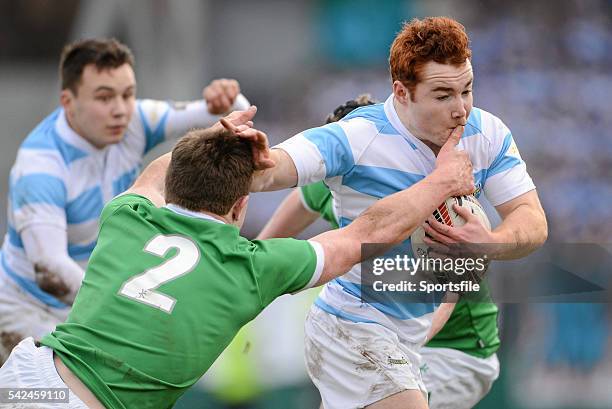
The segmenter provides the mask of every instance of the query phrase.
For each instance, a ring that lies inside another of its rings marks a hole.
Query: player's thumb
[[[453,150],[458,144],[461,138],[461,136],[464,130],[464,126],[462,125],[458,125],[451,133],[451,134],[448,139],[445,143],[440,150],[441,152],[446,151]]]

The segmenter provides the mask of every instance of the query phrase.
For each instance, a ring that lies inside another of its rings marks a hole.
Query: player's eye
[[[472,91],[473,90],[466,90],[461,94],[465,96],[466,96],[470,94]]]
[[[112,98],[112,96],[108,95],[97,95],[95,99],[100,101],[103,102],[109,102]]]
[[[437,100],[442,101],[447,100],[449,97],[449,95],[443,95],[445,96],[440,96],[436,97]]]

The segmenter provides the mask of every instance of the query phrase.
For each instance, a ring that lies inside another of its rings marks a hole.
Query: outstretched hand
[[[256,106],[251,106],[247,111],[235,111],[226,117],[219,120],[220,124],[229,132],[236,136],[247,140],[251,142],[254,163],[256,170],[262,170],[274,167],[275,163],[271,158],[269,145],[267,135],[263,132],[254,128],[252,120],[257,110]]]

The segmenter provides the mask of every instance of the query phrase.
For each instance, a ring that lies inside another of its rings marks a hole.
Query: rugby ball
[[[450,197],[443,202],[433,213],[434,218],[438,221],[449,226],[458,227],[462,226],[466,223],[465,219],[455,212],[453,205],[456,204],[462,207],[466,207],[472,212],[487,229],[491,230],[491,224],[482,206],[474,195],[460,196]],[[411,234],[411,244],[414,257],[423,257],[427,256],[428,246],[423,240],[425,236],[425,230],[420,226]]]

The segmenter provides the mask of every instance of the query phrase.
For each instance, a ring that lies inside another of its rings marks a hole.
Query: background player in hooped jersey
[[[88,259],[96,242],[99,215],[105,203],[131,185],[139,172],[143,157],[151,149],[168,138],[178,137],[190,128],[210,125],[218,119],[218,115],[235,108],[245,109],[248,105],[235,80],[215,80],[203,90],[204,100],[179,104],[150,100],[136,100],[136,82],[133,69],[133,56],[128,48],[115,40],[93,40],[80,41],[65,47],[61,57],[60,70],[61,80],[60,107],[41,122],[22,143],[10,175],[8,206],[8,229],[0,255],[0,364],[15,344],[27,336],[39,337],[53,330],[56,324],[64,320],[81,282]]]
[[[493,302],[466,302],[460,300],[454,307],[450,316],[442,329],[436,327],[430,333],[437,333],[420,351],[423,359],[421,373],[429,398],[428,402],[431,409],[453,408],[471,408],[486,395],[499,374],[499,363],[496,352],[500,344],[497,324],[498,308]],[[331,192],[327,186],[321,181],[295,189],[287,196],[258,236],[258,240],[276,237],[292,237],[300,233],[320,216],[330,224],[334,229],[339,227]],[[338,107],[327,118],[326,123],[337,122],[358,107],[377,104],[369,95],[364,94]],[[441,314],[440,320],[444,320],[446,311],[435,310]]]
[[[99,238],[67,322],[61,324],[37,346],[30,336],[15,347],[0,372],[0,385],[4,387],[69,387],[71,392],[70,407],[147,408],[170,408],[185,390],[196,382],[223,350],[242,326],[251,320],[278,296],[322,284],[345,272],[361,260],[361,244],[368,242],[396,244],[407,238],[446,196],[470,192],[474,189],[472,169],[467,153],[455,150],[461,134],[457,130],[441,150],[433,173],[409,188],[376,203],[348,227],[321,234],[308,241],[285,239],[251,241],[238,235],[246,213],[250,185],[255,171],[274,165],[266,153],[252,147],[268,143],[265,134],[251,128],[255,108],[230,114],[224,124],[231,134],[220,124],[204,130],[192,131],[179,141],[173,150],[150,164],[127,192],[111,201],[101,213]]]
[[[393,82],[393,93],[384,103],[357,109],[338,122],[302,132],[269,151],[277,166],[256,174],[251,191],[273,190],[310,184],[324,179],[332,193],[335,211],[341,228],[348,225],[366,208],[381,198],[417,183],[432,171],[436,157],[451,134],[459,129],[462,133],[460,148],[468,152],[473,163],[476,182],[503,219],[497,228],[490,232],[462,209],[456,209],[468,222],[461,228],[448,228],[431,219],[423,226],[430,236],[441,243],[501,243],[500,251],[490,255],[493,259],[510,259],[524,256],[540,246],[547,238],[547,222],[534,185],[519,154],[510,131],[496,116],[473,106],[472,92],[473,78],[467,35],[462,25],[450,18],[437,17],[407,22],[396,37],[390,51],[390,70]],[[306,361],[309,374],[320,392],[325,409],[365,407],[378,408],[422,408],[427,406],[420,393],[419,348],[426,340],[437,303],[363,303],[361,298],[360,265],[356,265],[349,273],[327,284],[316,301],[306,321]]]

